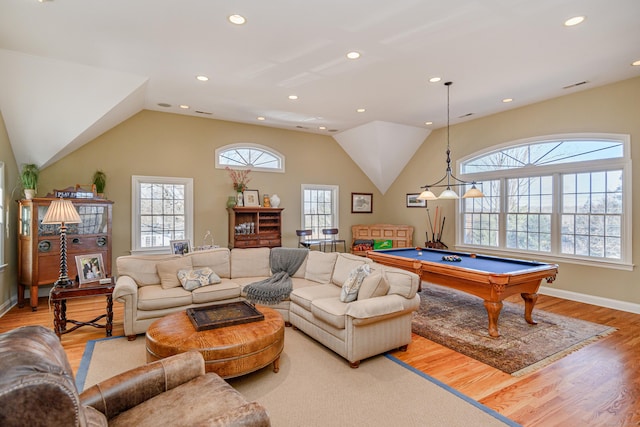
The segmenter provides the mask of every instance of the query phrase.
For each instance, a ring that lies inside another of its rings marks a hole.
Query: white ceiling
[[[396,172],[380,171],[380,161],[399,148],[388,130],[405,125],[414,139],[416,127],[425,132],[446,125],[446,80],[455,82],[451,88],[451,122],[478,117],[640,75],[640,68],[629,65],[640,58],[640,0],[235,0],[57,0],[41,3],[36,0],[0,0],[0,106],[17,162],[48,165],[141,110],[146,109],[333,135],[346,150],[357,148],[358,134],[376,138],[376,160],[365,160],[361,166],[383,193],[416,149],[414,142],[409,143]],[[563,20],[576,15],[586,15],[585,23],[571,28],[563,27]],[[226,20],[230,14],[242,14],[248,22],[237,27]],[[346,52],[355,50],[363,54],[359,60],[346,60]],[[208,75],[209,82],[196,81],[195,75]],[[438,83],[428,83],[434,75],[444,79]],[[567,89],[562,87],[585,81],[589,83]],[[294,101],[287,99],[292,93],[300,97]],[[502,98],[513,98],[513,102],[504,104]],[[179,108],[180,103],[190,107],[187,111]]]

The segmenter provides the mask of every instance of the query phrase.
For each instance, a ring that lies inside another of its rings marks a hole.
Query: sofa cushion
[[[331,280],[331,282],[338,286],[342,287],[352,271],[356,269],[356,268],[365,264],[371,264],[373,260],[366,258],[350,254],[341,254],[337,258]]]
[[[414,273],[394,267],[385,266],[383,270],[383,275],[385,280],[389,284],[390,288],[388,292],[390,294],[396,294],[404,297],[408,299],[412,299],[416,293],[420,283],[420,277]]]
[[[370,268],[368,264],[362,264],[351,271],[348,277],[344,282],[341,289],[340,300],[342,302],[348,302],[355,301],[358,296],[358,292],[362,284],[365,279],[370,273]]]
[[[321,298],[319,299],[315,299],[311,304],[311,313],[317,318],[339,329],[345,329],[345,314],[347,310],[348,304],[340,301],[335,298]]]
[[[184,269],[192,269],[191,257],[182,257],[175,259],[158,262],[156,266],[162,287],[166,289],[177,287],[181,285],[177,275],[179,270]]]
[[[320,283],[330,283],[334,268],[339,253],[331,252],[333,253],[326,253],[318,251],[310,251],[307,257],[305,275],[305,279]]]
[[[311,304],[313,300],[325,298],[335,298],[338,302],[341,289],[333,285],[326,284],[324,285],[309,286],[302,288],[294,289],[290,295],[291,301],[307,310],[311,311]]]
[[[138,289],[138,310],[157,310],[191,305],[192,301],[192,292],[184,290],[181,286],[165,289],[160,285],[153,286],[146,286]]]
[[[123,276],[129,276],[136,282],[138,286],[156,285],[160,284],[160,279],[156,266],[158,262],[180,258],[182,257],[178,255],[150,255],[146,256],[132,255],[118,257],[116,261],[118,275]]]
[[[253,277],[262,276],[268,277],[271,273],[270,268],[270,248],[264,247],[266,248],[235,248],[231,250],[231,278]]]
[[[200,287],[192,291],[192,301],[194,304],[198,304],[232,299],[240,297],[240,286],[231,279],[221,279],[220,283],[213,286]]]
[[[304,279],[306,272],[306,268],[307,264],[308,256],[307,256],[300,267],[298,269],[294,274],[294,275],[290,277],[294,278],[300,278]]]
[[[193,267],[195,268],[204,267],[209,267],[221,278],[230,278],[230,250],[227,248],[215,248],[210,250],[196,251],[186,255],[191,258]]]
[[[370,298],[382,296],[387,294],[389,290],[389,283],[384,279],[382,269],[380,268],[372,268],[370,273],[363,281],[358,292],[357,300],[362,300]]]
[[[204,268],[190,269],[182,269],[178,271],[177,276],[183,288],[190,291],[203,286],[207,286],[213,284],[220,283],[221,281],[220,277],[209,267],[202,267]]]

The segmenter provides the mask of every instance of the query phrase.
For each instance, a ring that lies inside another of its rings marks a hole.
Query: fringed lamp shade
[[[67,269],[66,242],[66,224],[71,223],[80,223],[82,222],[79,214],[72,202],[61,198],[52,201],[42,221],[43,224],[60,224],[60,274],[59,279],[55,282],[54,286],[62,286],[60,287],[70,286],[72,283],[68,276]]]

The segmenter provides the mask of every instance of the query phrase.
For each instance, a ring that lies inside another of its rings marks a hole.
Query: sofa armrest
[[[153,397],[189,381],[205,373],[204,357],[198,351],[189,351],[150,363],[115,376],[91,387],[79,395],[83,405],[91,406],[104,414],[109,420],[123,412],[128,410]]]
[[[120,302],[124,302],[124,298],[129,295],[133,295],[137,294],[138,288],[137,284],[133,278],[129,276],[118,276],[115,287],[113,293],[113,298]]]
[[[346,315],[354,318],[354,324],[360,325],[374,322],[391,317],[414,311],[419,307],[420,299],[418,295],[412,299],[408,299],[398,295],[392,294],[383,296],[371,298],[363,300],[358,300],[350,303],[346,311]]]

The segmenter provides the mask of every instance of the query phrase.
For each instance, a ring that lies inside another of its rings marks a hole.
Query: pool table
[[[559,266],[553,264],[453,251],[424,248],[402,248],[395,249],[368,251],[366,256],[379,263],[411,271],[419,275],[423,281],[453,288],[482,298],[488,315],[488,332],[491,337],[499,337],[498,320],[503,305],[502,301],[508,296],[520,293],[525,302],[524,317],[529,324],[537,324],[532,318],[532,311],[537,300],[537,292],[543,278],[549,283],[554,282]],[[443,256],[455,256],[460,258],[459,262],[443,260]]]

